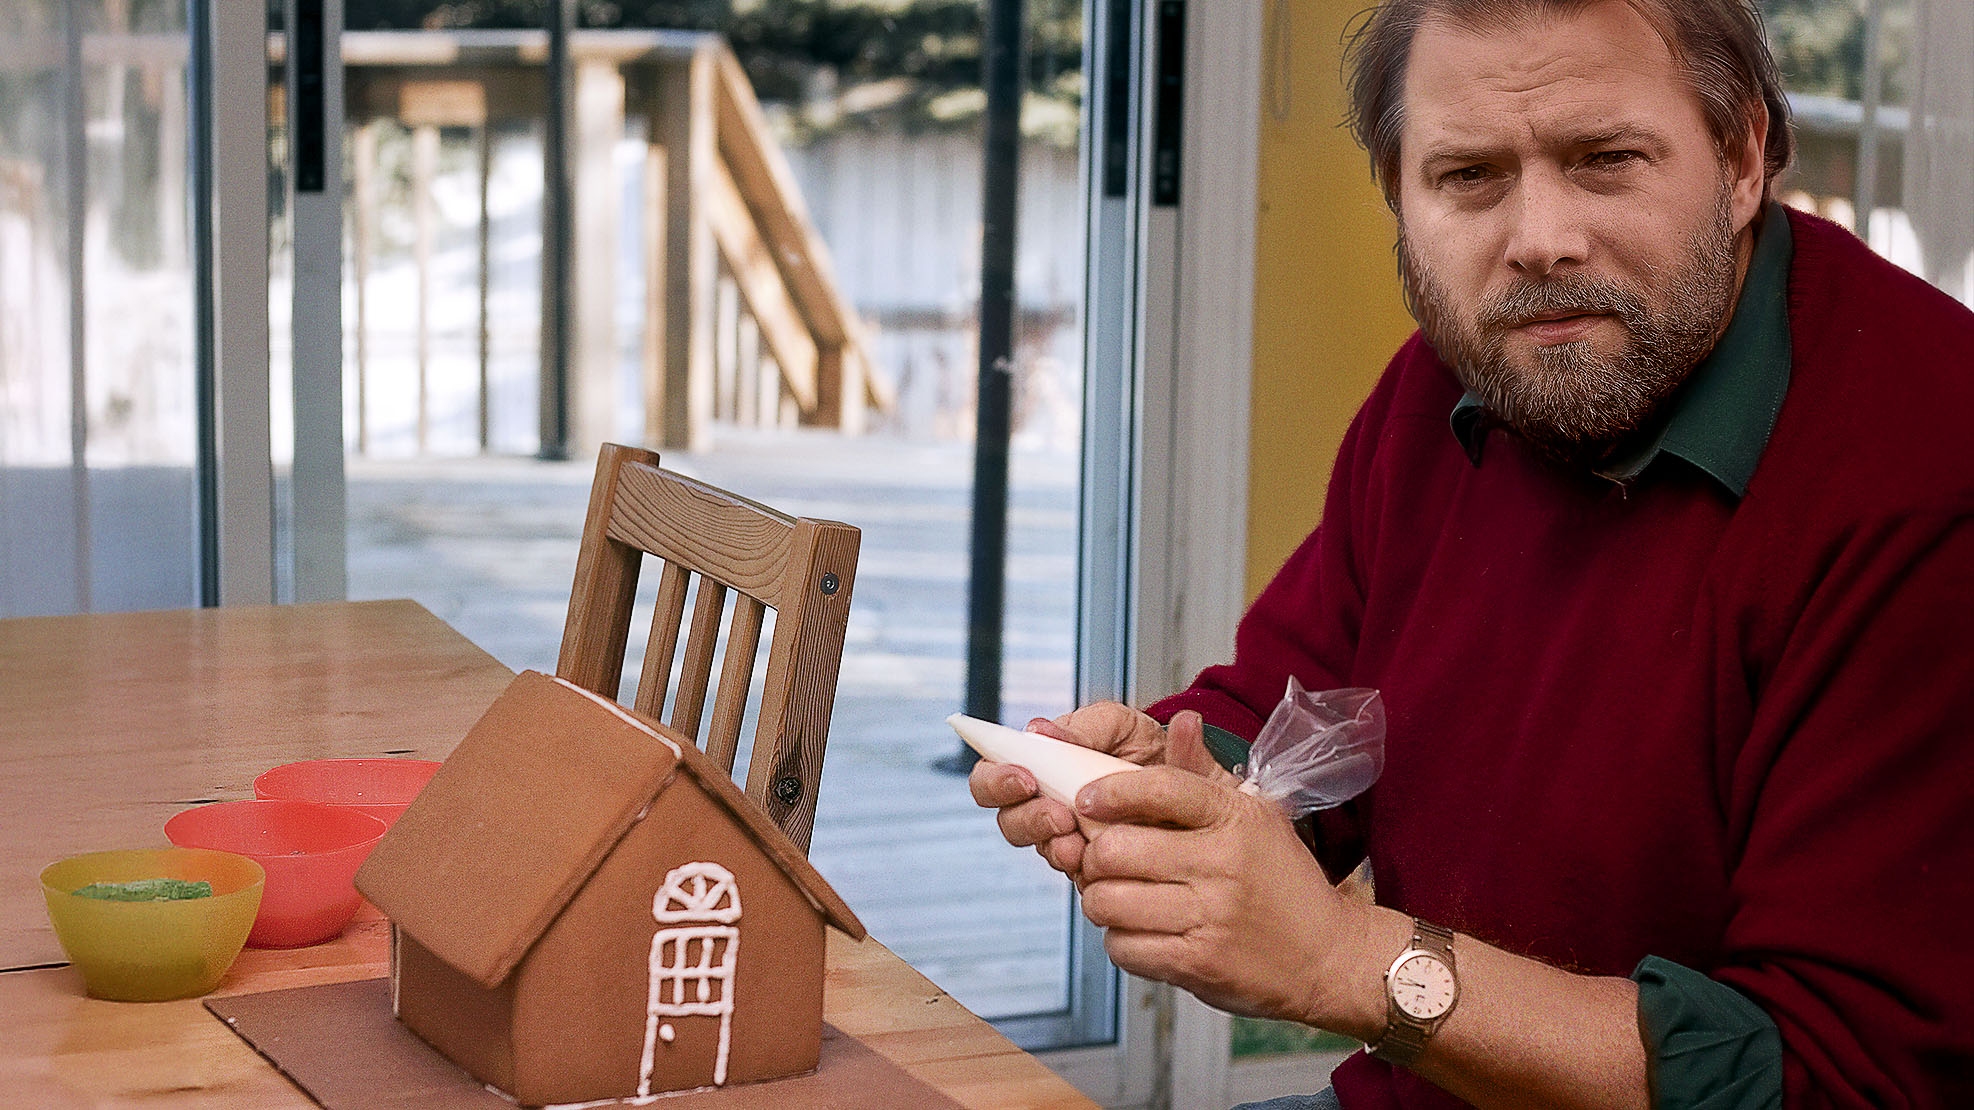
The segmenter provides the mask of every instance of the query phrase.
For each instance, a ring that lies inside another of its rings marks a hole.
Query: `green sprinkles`
[[[76,896],[101,900],[133,902],[183,900],[211,897],[214,893],[212,884],[206,880],[190,881],[167,878],[155,878],[116,883],[93,883],[73,891]]]

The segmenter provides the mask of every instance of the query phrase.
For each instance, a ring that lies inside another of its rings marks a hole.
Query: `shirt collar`
[[[1772,202],[1767,206],[1737,307],[1726,331],[1674,396],[1665,416],[1652,431],[1605,464],[1597,473],[1618,483],[1636,480],[1661,453],[1677,456],[1711,476],[1736,497],[1743,496],[1777,419],[1788,386],[1792,353],[1788,324],[1787,285],[1793,250],[1793,235],[1783,206]],[[1491,421],[1480,399],[1470,391],[1456,404],[1450,418],[1452,431],[1476,466]]]

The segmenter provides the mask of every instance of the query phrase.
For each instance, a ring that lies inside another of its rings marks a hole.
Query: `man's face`
[[[1710,349],[1731,315],[1752,239],[1746,232],[1759,209],[1762,186],[1761,147],[1755,135],[1725,163],[1694,95],[1666,45],[1649,23],[1622,0],[1606,0],[1573,15],[1532,15],[1509,27],[1477,30],[1429,19],[1414,39],[1403,95],[1406,109],[1398,170],[1400,245],[1408,293],[1428,340],[1491,411],[1548,456],[1572,462],[1595,463],[1644,422]]]

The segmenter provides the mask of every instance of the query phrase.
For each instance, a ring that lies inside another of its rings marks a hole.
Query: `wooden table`
[[[103,848],[163,845],[163,820],[199,800],[251,797],[251,779],[267,767],[294,759],[387,754],[443,758],[512,678],[508,670],[414,602],[395,601],[0,620],[0,1106],[311,1107],[311,1101],[194,1001],[129,1005],[87,999],[49,929],[35,876],[42,865],[62,856]],[[825,994],[825,1019],[967,1107],[1089,1108],[1095,1105],[873,940],[854,942],[830,932]],[[245,950],[217,993],[232,994],[382,976],[387,965],[385,922],[360,918],[335,942],[295,951]]]

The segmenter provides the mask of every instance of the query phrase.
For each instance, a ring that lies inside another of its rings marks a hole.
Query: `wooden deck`
[[[811,855],[820,869],[879,938],[979,1015],[996,1017],[1061,1008],[1065,997],[1068,886],[1030,853],[1005,846],[990,816],[971,805],[963,779],[932,770],[930,763],[958,746],[942,719],[961,706],[972,445],[845,437],[823,432],[770,433],[723,430],[712,450],[666,455],[664,464],[794,514],[842,520],[863,529],[863,544]],[[350,598],[414,597],[510,667],[553,671],[593,465],[498,458],[349,461]],[[1010,516],[1004,719],[1015,723],[1068,708],[1072,694],[1077,459],[1067,453],[1016,450]]]

